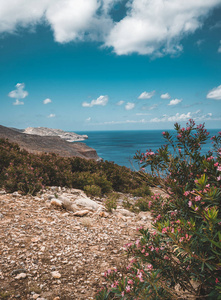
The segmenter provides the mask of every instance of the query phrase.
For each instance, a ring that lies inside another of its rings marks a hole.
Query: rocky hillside
[[[52,129],[44,127],[39,127],[35,128],[33,127],[29,127],[24,130],[22,130],[23,133],[30,134],[38,135],[43,136],[56,136],[60,137],[65,140],[69,142],[82,141],[89,138],[88,137],[87,135],[79,135],[73,132],[66,132],[60,129]]]
[[[83,143],[78,142],[72,143],[65,140],[59,136],[43,136],[31,134],[24,133],[19,130],[6,127],[0,125],[0,138],[7,138],[10,142],[14,142],[18,144],[22,148],[30,152],[38,154],[40,153],[51,152],[58,154],[65,157],[70,157],[74,156],[89,159],[93,159],[97,160],[99,158],[95,150]]]
[[[82,299],[86,300],[93,299],[97,290],[101,288],[104,280],[104,272],[110,268],[124,269],[126,265],[123,245],[129,242],[136,241],[138,234],[136,228],[142,226],[151,228],[151,217],[149,212],[132,213],[122,207],[123,194],[119,200],[117,209],[112,213],[105,211],[103,199],[90,199],[80,190],[56,187],[52,187],[35,196],[21,196],[17,191],[10,195],[0,190],[0,299],[13,300],[17,299],[24,300],[28,299],[49,300],[69,300]],[[128,200],[133,201],[133,197]]]

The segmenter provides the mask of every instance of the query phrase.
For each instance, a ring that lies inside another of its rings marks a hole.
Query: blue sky
[[[41,126],[73,131],[103,130],[170,129],[176,121],[184,125],[192,117],[198,123],[205,122],[207,128],[221,128],[221,0],[189,0],[183,1],[175,0],[37,0],[0,1],[0,101],[1,105],[0,116],[0,124],[7,126],[21,128]]]

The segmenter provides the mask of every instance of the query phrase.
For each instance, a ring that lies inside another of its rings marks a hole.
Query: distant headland
[[[75,133],[70,132],[66,132],[62,130],[58,129],[51,129],[43,127],[35,128],[29,127],[24,130],[15,128],[11,128],[0,125],[0,138],[7,138],[11,142],[17,143],[21,148],[26,150],[29,152],[38,154],[43,153],[55,153],[61,156],[66,157],[80,157],[82,158],[99,160],[96,150],[90,147],[85,144],[77,141],[83,141],[89,137],[86,135],[79,135]],[[74,141],[77,143],[70,143]]]

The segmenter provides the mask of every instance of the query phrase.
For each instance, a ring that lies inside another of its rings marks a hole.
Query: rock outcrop
[[[44,127],[36,127],[38,128],[33,127],[29,127],[22,131],[22,132],[26,134],[29,134],[43,136],[57,136],[69,142],[84,141],[82,140],[88,139],[88,136],[86,135],[79,135],[73,132],[66,132],[60,129],[52,129]]]
[[[0,125],[0,138],[7,138],[11,142],[17,143],[21,147],[29,152],[37,154],[42,153],[48,153],[52,152],[60,155],[66,157],[79,157],[88,159],[92,159],[99,160],[96,150],[90,147],[83,143],[79,142],[72,143],[68,142],[59,136],[43,136],[31,134],[24,133],[20,130],[3,126]]]

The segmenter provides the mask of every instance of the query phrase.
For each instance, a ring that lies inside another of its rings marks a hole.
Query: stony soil
[[[127,243],[136,240],[138,236],[136,228],[144,225],[150,227],[150,212],[142,212],[136,215],[120,208],[123,202],[119,201],[118,209],[113,213],[107,213],[101,205],[96,211],[89,207],[78,207],[87,216],[81,217],[76,216],[76,212],[52,205],[52,198],[62,196],[70,199],[76,199],[76,190],[67,190],[54,187],[37,196],[22,196],[18,193],[10,194],[0,191],[0,299],[26,299],[51,300],[94,299],[95,292],[101,287],[104,280],[104,272],[109,268],[115,267],[119,269],[124,267],[126,258],[123,246]],[[100,201],[96,200],[96,203],[102,205]]]

